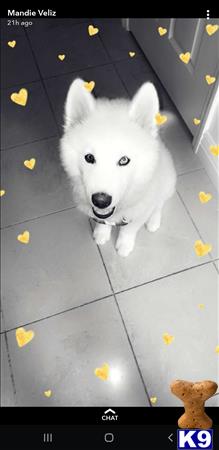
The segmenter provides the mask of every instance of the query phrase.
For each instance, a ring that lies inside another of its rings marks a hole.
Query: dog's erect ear
[[[65,121],[64,126],[65,130],[77,123],[82,121],[94,110],[95,106],[95,99],[91,93],[85,88],[85,83],[82,79],[76,78],[72,83],[69,89],[66,100],[65,107]]]
[[[155,119],[156,114],[159,112],[159,101],[158,97],[157,92],[153,84],[149,82],[145,82],[140,88],[135,95],[131,102],[130,109],[129,113],[131,118],[136,121],[139,125],[143,127],[147,127],[152,133],[152,134],[156,134],[156,128],[157,130]]]

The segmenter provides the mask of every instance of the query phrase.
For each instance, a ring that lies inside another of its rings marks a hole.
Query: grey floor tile
[[[40,76],[37,68],[35,64],[29,43],[27,40],[26,36],[19,37],[19,35],[16,39],[16,44],[13,49],[8,45],[8,41],[6,40],[1,41],[1,84],[2,88],[8,87],[34,81],[39,80]]]
[[[219,249],[219,235],[218,231],[219,219],[219,211],[218,207],[219,201],[219,197],[215,188],[204,169],[193,173],[182,175],[184,176],[179,177],[177,189],[199,231],[202,237],[203,241],[212,245],[212,253],[213,258],[217,258]],[[199,192],[211,193],[212,199],[206,203],[201,203],[199,199]]]
[[[40,82],[36,82],[28,84],[24,84],[6,89],[2,91],[2,107],[1,136],[2,148],[5,149],[31,142],[37,140],[53,136],[57,134],[57,127],[52,115],[46,95]],[[11,94],[20,92],[20,89],[26,89],[28,92],[28,96],[26,105],[22,106],[13,102],[11,99]]]
[[[58,77],[45,80],[47,91],[52,104],[56,119],[60,126],[60,130],[62,130],[64,109],[64,105],[69,87],[75,78],[79,77],[86,81],[95,81],[95,87],[93,92],[96,97],[106,97],[111,98],[124,97],[128,96],[127,92],[115,70],[113,65],[109,64],[101,67],[91,68],[85,70],[76,72]]]
[[[99,19],[95,18],[91,20],[94,26],[99,28],[99,34],[102,41],[112,61],[120,60],[126,58],[130,58],[129,52],[136,52],[136,54],[142,53],[136,41],[130,32],[129,32],[122,26],[121,19]]]
[[[89,18],[80,18],[77,17],[68,19],[69,20],[73,23],[71,24],[85,23],[89,23],[90,25],[91,19]],[[63,19],[61,20],[65,20],[67,19]]]
[[[26,145],[1,152],[2,166],[1,189],[5,189],[5,194],[1,199],[1,212],[2,226],[6,226],[21,222],[30,219],[68,208],[73,206],[72,190],[70,185],[62,168],[59,156],[59,140],[54,138]],[[36,161],[33,171],[24,166],[24,161],[32,159],[33,157]]]
[[[1,361],[0,368],[1,366],[0,388],[0,406],[5,407],[11,406],[15,406],[15,402],[14,393],[11,376],[11,371],[9,365],[8,354],[6,346],[5,337],[4,333],[0,337],[1,347],[1,351],[0,353],[1,357]]]
[[[6,39],[10,40],[14,40],[14,38],[23,36],[25,35],[24,28],[21,24],[23,21],[23,19],[15,18],[17,19],[11,18],[7,18],[9,19],[3,18],[1,18],[1,28],[0,26],[1,32],[1,40]]]
[[[102,26],[102,24],[106,25],[104,24],[118,25],[116,26],[121,25],[121,21],[122,19],[120,18],[111,17],[107,18],[92,18],[90,19],[90,23],[94,25],[96,21],[97,24],[97,20]]]
[[[41,18],[33,19],[31,20],[32,24],[31,26],[26,29],[28,35],[32,36],[36,36],[42,33],[43,32],[55,31],[58,35],[62,33],[63,26],[66,29],[71,29],[74,24],[83,23],[89,22],[91,20],[88,18],[54,18],[45,18],[44,16],[43,21]]]
[[[173,158],[176,170],[179,175],[204,167],[198,155],[194,153],[192,146],[192,137],[182,120],[178,114],[171,111],[169,119],[160,131],[160,134],[162,139],[170,151]]]
[[[84,69],[90,67],[108,63],[109,62],[109,58],[100,39],[98,34],[89,37],[88,30],[88,24],[84,23],[74,24],[70,22],[65,22],[57,27],[49,27],[42,29],[40,33],[34,31],[34,29],[30,29],[28,34],[43,78]],[[66,58],[62,61],[59,61],[58,54],[64,54]]]
[[[161,110],[166,109],[171,109],[175,110],[174,106],[170,98],[147,60],[144,56],[136,54],[136,56],[132,58],[128,58],[124,60],[115,63],[115,66],[128,91],[131,98],[141,86],[144,82],[152,82],[155,86],[157,90],[159,98]]]
[[[183,403],[170,393],[169,386],[174,379],[182,379],[194,381],[209,379],[217,382],[219,373],[217,363],[218,356],[215,351],[218,339],[217,332],[217,274],[212,264],[210,263],[135,289],[117,295],[118,302],[146,385],[149,395],[157,397],[157,406],[179,406]],[[165,332],[175,337],[171,345],[166,345],[162,339]],[[208,405],[214,404],[216,399],[208,400]],[[204,304],[204,308],[200,308],[198,304]]]
[[[142,406],[148,406],[147,397],[133,357],[122,323],[121,319],[113,298],[109,298],[83,307],[26,327],[27,330],[32,329],[36,335],[32,341],[23,348],[17,346],[14,332],[8,332],[9,347],[12,356],[16,385],[16,401],[19,406]],[[109,364],[111,371],[110,378],[104,381],[96,377],[94,373],[95,368],[100,367],[104,363]],[[44,397],[44,391],[49,389],[53,392],[50,398]],[[120,377],[115,378],[115,370]]]
[[[194,249],[194,242],[200,238],[177,194],[172,197],[164,207],[160,229],[154,233],[150,233],[143,227],[139,232],[133,252],[126,258],[119,256],[114,248],[116,231],[114,228],[114,234],[111,241],[100,247],[114,290],[118,291],[132,287],[196,265],[210,260],[209,255],[201,257],[196,256]]]
[[[91,231],[87,218],[74,209],[54,214],[17,225],[4,229],[2,233],[2,257],[4,261],[2,280],[2,308],[7,330],[14,327],[33,321],[111,294],[109,283],[98,251],[91,235]],[[17,236],[25,231],[29,231],[30,239],[28,244],[23,244],[17,240]]]

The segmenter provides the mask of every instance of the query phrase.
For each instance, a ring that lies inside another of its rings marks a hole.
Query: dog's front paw
[[[120,256],[125,257],[129,255],[132,251],[134,247],[135,241],[134,239],[122,237],[118,237],[116,244],[116,249],[118,253]]]
[[[111,227],[108,225],[97,224],[95,227],[93,234],[94,239],[97,245],[104,245],[108,240],[109,242],[111,231]]]
[[[155,212],[151,217],[147,223],[147,228],[149,232],[155,232],[160,228],[161,218],[161,214],[159,212]]]

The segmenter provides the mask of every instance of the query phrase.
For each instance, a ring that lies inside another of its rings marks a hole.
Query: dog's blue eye
[[[88,163],[93,164],[95,163],[95,159],[93,155],[91,154],[86,154],[85,157],[85,159]]]
[[[128,164],[130,161],[130,160],[127,156],[123,156],[119,161],[118,163],[120,166],[124,166]]]

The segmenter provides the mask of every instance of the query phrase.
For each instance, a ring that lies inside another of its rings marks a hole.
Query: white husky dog
[[[131,101],[123,99],[109,100],[104,98],[96,99],[85,87],[85,82],[77,78],[71,85],[68,92],[65,107],[65,117],[64,134],[61,140],[61,159],[64,167],[73,184],[73,190],[76,203],[79,209],[97,222],[93,235],[97,245],[104,245],[110,238],[112,225],[123,225],[120,229],[116,244],[118,254],[125,257],[133,250],[138,230],[146,223],[148,231],[155,232],[160,226],[162,209],[167,199],[171,197],[175,190],[176,176],[171,156],[159,137],[155,117],[159,110],[159,101],[155,87],[149,82],[143,84]]]

